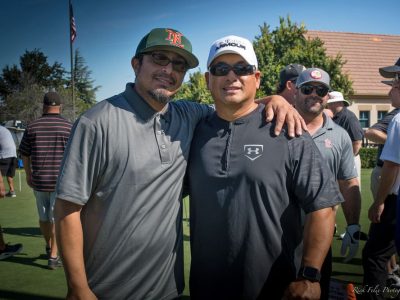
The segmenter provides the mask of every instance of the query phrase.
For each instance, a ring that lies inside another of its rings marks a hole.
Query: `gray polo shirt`
[[[65,154],[57,188],[58,197],[84,206],[81,215],[84,238],[84,256],[89,285],[97,296],[104,299],[172,299],[183,291],[183,267],[181,199],[182,181],[186,167],[192,137],[197,122],[212,111],[209,107],[186,101],[170,102],[165,112],[156,112],[134,91],[133,84],[127,84],[125,92],[99,103],[80,117],[75,124]]]
[[[324,121],[323,125],[312,137],[314,141],[321,153],[325,161],[327,162],[330,169],[339,180],[348,180],[357,177],[357,171],[355,166],[351,140],[348,134],[345,130],[323,114]]]

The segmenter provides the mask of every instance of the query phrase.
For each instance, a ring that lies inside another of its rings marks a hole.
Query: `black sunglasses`
[[[217,76],[225,76],[232,70],[237,76],[241,76],[252,75],[256,69],[257,68],[253,65],[246,64],[248,65],[246,65],[242,63],[238,63],[232,66],[228,64],[220,62],[212,66],[211,66],[209,70],[212,75]]]
[[[166,66],[170,63],[172,63],[172,67],[174,71],[181,72],[186,72],[188,68],[188,67],[187,63],[183,60],[171,60],[169,57],[162,53],[158,52],[153,52],[148,55],[151,55],[153,63],[154,63],[161,66]]]
[[[323,97],[327,95],[329,91],[329,89],[328,87],[319,85],[319,86],[308,85],[304,85],[300,87],[300,91],[305,95],[311,95],[314,89],[319,97]]]

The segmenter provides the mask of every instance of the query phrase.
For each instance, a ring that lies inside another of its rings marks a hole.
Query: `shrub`
[[[379,149],[375,147],[373,148],[366,148],[364,147],[360,149],[361,165],[362,168],[371,168],[375,167],[378,150]]]

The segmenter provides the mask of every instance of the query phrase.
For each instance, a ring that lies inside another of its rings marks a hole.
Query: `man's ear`
[[[290,81],[286,81],[286,88],[289,90],[295,90],[296,88],[295,83],[293,83],[293,82],[289,80]]]
[[[138,59],[134,57],[132,57],[131,61],[131,65],[134,71],[135,75],[136,76],[138,72],[140,67],[140,63]]]

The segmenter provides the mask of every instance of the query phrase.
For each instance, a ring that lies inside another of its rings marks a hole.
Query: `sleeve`
[[[384,115],[384,117],[378,122],[372,126],[370,127],[373,129],[374,129],[387,133],[388,126],[393,118],[399,110],[395,109]]]
[[[348,134],[344,131],[343,131],[341,143],[342,147],[341,149],[341,153],[339,153],[340,159],[337,175],[337,179],[342,180],[346,180],[351,179],[357,177],[357,171],[355,165],[353,152],[352,147],[352,143],[350,138]],[[337,133],[340,134],[340,132]]]
[[[66,148],[61,166],[56,189],[57,197],[77,204],[84,205],[89,199],[94,192],[104,166],[104,159],[102,159],[103,147],[103,141],[102,130],[90,120],[82,116],[74,125]]]
[[[302,136],[289,141],[289,148],[292,164],[292,188],[297,200],[305,212],[308,213],[321,209],[334,206],[344,201],[341,195],[337,184],[332,173],[326,165],[317,147],[309,135],[303,134]]]
[[[387,139],[386,141],[380,157],[381,160],[385,160],[400,164],[400,115],[397,115],[392,121],[389,126],[388,131]]]

